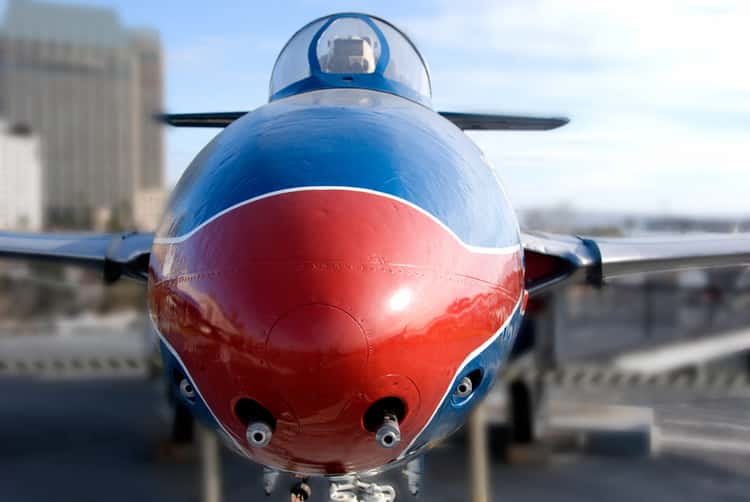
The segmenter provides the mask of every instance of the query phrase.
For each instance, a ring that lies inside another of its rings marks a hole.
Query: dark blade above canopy
[[[593,238],[536,233],[527,233],[522,235],[527,267],[526,286],[531,295],[539,294],[556,285],[573,281],[583,282],[597,286],[612,278],[633,274],[750,264],[750,233],[663,236],[644,238]]]
[[[485,113],[437,112],[452,122],[458,127],[464,130],[548,130],[557,128],[569,123],[569,119],[562,117],[539,117],[508,115]],[[247,111],[240,111],[236,112],[220,112],[169,114],[160,114],[156,115],[157,120],[176,127],[215,127],[222,128],[227,126],[247,113]]]
[[[481,113],[443,112],[438,112],[440,115],[449,120],[462,130],[515,130],[538,131],[555,129],[565,125],[569,122],[569,118],[559,117],[542,117]]]
[[[194,127],[209,128],[211,127],[222,128],[227,126],[247,113],[247,111],[240,111],[238,112],[216,112],[194,113],[172,114],[156,114],[156,119],[166,124],[177,127]]]
[[[112,282],[123,276],[134,278],[140,280],[146,280],[153,235],[140,233],[106,234],[41,234],[0,232],[0,259],[44,260],[64,264],[70,264],[98,269],[102,271],[107,282]]]

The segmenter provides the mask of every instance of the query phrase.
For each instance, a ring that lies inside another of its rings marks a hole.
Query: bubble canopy
[[[270,101],[314,90],[340,88],[359,88],[391,93],[430,106],[431,102],[431,89],[428,70],[422,57],[410,39],[391,24],[377,17],[354,13],[332,15],[313,21],[298,31],[283,48],[276,61],[270,83]]]

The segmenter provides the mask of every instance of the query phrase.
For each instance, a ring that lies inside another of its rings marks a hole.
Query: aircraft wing
[[[101,270],[107,282],[113,282],[123,276],[145,281],[147,277],[148,265],[153,235],[146,233],[98,234],[45,234],[0,232],[0,259],[44,260],[93,268]]]
[[[577,281],[599,286],[609,279],[631,274],[659,272],[695,268],[703,268],[750,264],[750,233],[670,236],[642,238],[595,238],[537,233],[523,233],[522,239],[526,260],[526,287],[530,295],[538,295],[557,285]]]
[[[452,122],[462,130],[547,130],[558,128],[566,124],[570,121],[563,117],[544,117],[483,113],[445,112],[437,112]],[[217,127],[222,128],[227,126],[247,113],[248,111],[229,112],[188,113],[178,114],[160,114],[156,115],[157,120],[176,127]]]

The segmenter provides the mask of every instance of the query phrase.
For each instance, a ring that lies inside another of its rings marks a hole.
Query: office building
[[[96,214],[110,214],[113,226],[132,225],[134,195],[138,190],[161,188],[163,180],[163,143],[161,127],[152,120],[152,114],[162,108],[162,55],[158,34],[151,30],[125,28],[112,9],[39,2],[34,0],[9,0],[0,30],[0,114],[9,124],[23,124],[38,134],[41,145],[43,220],[47,227],[90,227]]]

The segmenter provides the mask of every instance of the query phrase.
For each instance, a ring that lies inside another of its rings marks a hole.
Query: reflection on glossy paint
[[[395,312],[399,312],[403,311],[410,305],[412,298],[412,293],[410,289],[406,288],[400,288],[391,296],[388,303],[391,311]]]

